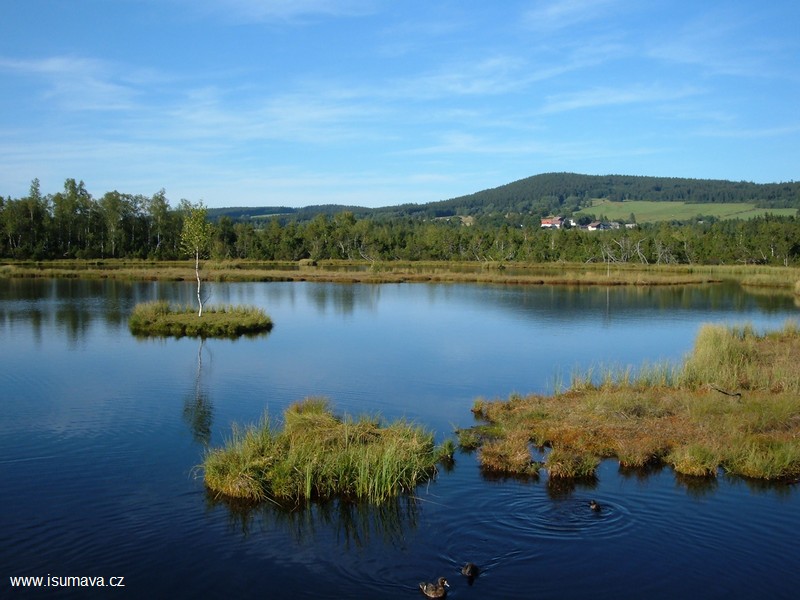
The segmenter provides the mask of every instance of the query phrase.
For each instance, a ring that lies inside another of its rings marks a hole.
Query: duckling
[[[420,589],[425,596],[429,598],[445,598],[449,584],[444,577],[439,577],[436,583],[431,583],[421,582],[419,585]]]
[[[592,511],[599,512],[601,511],[601,505],[594,500],[589,501],[589,506]]]
[[[471,579],[478,576],[479,572],[478,566],[471,562],[467,562],[461,569],[461,574]]]

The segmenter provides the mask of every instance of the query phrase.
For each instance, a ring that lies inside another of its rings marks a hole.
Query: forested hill
[[[394,218],[399,217],[435,218],[459,215],[475,217],[515,213],[537,217],[553,214],[569,216],[574,212],[590,206],[593,200],[600,199],[615,201],[638,200],[662,202],[679,201],[691,203],[752,203],[761,208],[800,208],[800,182],[761,184],[720,180],[614,175],[596,176],[571,173],[545,173],[464,196],[422,204],[405,204],[371,209],[366,207],[333,205],[309,206],[301,208],[277,207],[211,209],[208,214],[213,220],[225,215],[236,221],[278,216],[286,220],[307,221],[319,214],[331,215],[347,211],[359,218],[370,217]]]
[[[351,212],[356,215],[365,216],[372,212],[372,209],[356,206],[334,205],[313,205],[301,208],[295,208],[282,206],[260,207],[242,207],[208,208],[208,215],[213,221],[225,216],[234,221],[245,221],[276,217],[283,217],[300,221],[310,220],[318,214],[332,215],[343,212]]]
[[[422,214],[433,217],[456,215],[482,215],[496,213],[568,214],[591,205],[593,199],[602,199],[617,201],[635,200],[656,201],[679,201],[695,203],[753,203],[762,208],[800,208],[800,182],[762,184],[717,180],[615,175],[597,176],[568,173],[547,173],[533,176],[494,188],[447,200],[419,205],[407,205],[375,209],[376,213]]]

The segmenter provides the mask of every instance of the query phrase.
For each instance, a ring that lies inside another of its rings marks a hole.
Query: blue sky
[[[5,0],[0,8],[0,196],[24,197],[33,178],[39,178],[43,193],[60,191],[66,178],[82,179],[95,198],[111,190],[150,195],[164,187],[173,206],[182,198],[217,206],[343,204],[378,206],[445,200],[544,172],[670,176],[772,182],[797,180],[800,163],[800,6],[797,0],[506,0],[495,2],[458,0]]]

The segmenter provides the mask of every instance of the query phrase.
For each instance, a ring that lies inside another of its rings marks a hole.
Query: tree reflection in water
[[[191,430],[194,440],[206,446],[210,443],[213,418],[213,405],[208,392],[202,381],[203,361],[203,354],[205,339],[201,338],[197,355],[197,367],[193,389],[185,397],[183,411],[183,418]]]

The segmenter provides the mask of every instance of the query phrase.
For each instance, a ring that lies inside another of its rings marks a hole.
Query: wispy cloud
[[[780,126],[752,128],[744,127],[733,125],[726,127],[707,127],[702,129],[697,132],[700,136],[716,138],[745,139],[774,138],[789,136],[793,136],[800,133],[800,123],[796,122]]]
[[[727,8],[723,11],[715,11],[704,14],[686,23],[666,39],[651,42],[646,52],[652,58],[672,63],[692,65],[712,74],[753,77],[783,76],[789,71],[795,78],[797,73],[797,56],[800,51],[800,41],[790,46],[772,39],[767,31],[760,35],[753,32],[753,22],[760,18],[748,11],[747,15],[733,13]]]
[[[130,108],[134,103],[136,92],[134,88],[124,83],[119,74],[110,64],[104,61],[70,56],[55,56],[41,59],[24,59],[0,58],[0,70],[10,71],[20,76],[36,78],[44,81],[45,87],[44,96],[46,100],[57,103],[63,109],[75,111],[104,110],[120,110]]]
[[[620,0],[554,0],[542,3],[524,13],[523,18],[523,24],[532,29],[553,31],[559,30],[585,22],[597,19],[607,15],[609,11]]]
[[[435,98],[452,96],[477,95],[501,95],[514,90],[525,84],[522,74],[525,63],[521,59],[511,56],[494,56],[472,63],[465,63],[444,67],[434,72],[399,81],[388,89],[400,94],[418,98]]]
[[[231,20],[251,22],[290,21],[316,16],[351,17],[361,16],[373,13],[376,9],[376,0],[190,0],[174,0],[184,3],[193,10],[197,10]]]
[[[157,137],[204,140],[215,140],[223,146],[249,141],[271,140],[318,145],[329,145],[356,139],[362,141],[377,138],[380,130],[364,127],[370,123],[376,123],[387,116],[381,107],[369,104],[357,98],[345,98],[338,96],[336,92],[323,89],[257,95],[250,89],[250,99],[245,104],[234,101],[236,90],[224,90],[208,87],[190,91],[168,110],[169,119],[161,124],[165,129],[160,133],[150,128]],[[154,115],[155,119],[160,120],[160,115]]]
[[[643,86],[639,85],[627,88],[609,87],[597,87],[577,92],[560,94],[549,96],[540,111],[544,114],[548,114],[583,109],[621,105],[652,103],[662,105],[667,102],[698,94],[699,90],[691,87],[673,88],[664,88],[660,86]]]
[[[519,136],[515,139],[501,138],[457,131],[445,131],[437,135],[434,143],[397,153],[399,154],[445,156],[476,155],[526,157],[536,156],[557,157],[582,157],[593,156],[599,153],[604,155],[608,154],[608,144],[599,144],[595,147],[593,143],[584,141],[576,142],[560,142],[541,135],[533,139]]]
[[[406,21],[385,27],[380,34],[380,39],[376,51],[383,56],[395,58],[414,53],[424,52],[436,46],[443,39],[446,43],[451,36],[456,36],[464,29],[464,24],[459,21],[458,17],[448,15],[438,19]]]

